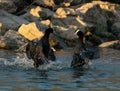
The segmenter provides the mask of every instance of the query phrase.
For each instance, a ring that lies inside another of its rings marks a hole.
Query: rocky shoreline
[[[120,4],[108,2],[107,1],[105,2],[97,0],[40,0],[42,1],[36,0],[1,0],[0,3],[0,48],[3,49],[18,49],[22,46],[26,44],[28,40],[33,40],[31,39],[39,38],[40,39],[44,34],[45,29],[47,29],[51,24],[55,31],[55,33],[51,36],[50,40],[51,45],[55,48],[60,48],[73,47],[76,43],[76,36],[74,36],[74,31],[78,28],[85,33],[87,31],[91,31],[92,35],[87,41],[87,45],[91,47],[97,46],[98,47],[107,47],[114,48],[120,50]]]

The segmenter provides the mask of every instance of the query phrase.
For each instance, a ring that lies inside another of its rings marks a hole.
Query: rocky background
[[[28,41],[33,39],[38,38],[40,39],[44,34],[45,29],[47,29],[51,25],[54,29],[54,34],[51,36],[50,41],[51,45],[56,49],[61,49],[68,47],[74,47],[76,43],[76,37],[74,34],[75,30],[78,28],[85,33],[85,32],[89,31],[93,34],[87,40],[87,46],[94,47],[94,46],[101,47],[109,47],[114,48],[120,50],[120,0],[0,0],[0,48],[3,49],[15,50],[21,48],[21,46],[24,47],[24,46]]]

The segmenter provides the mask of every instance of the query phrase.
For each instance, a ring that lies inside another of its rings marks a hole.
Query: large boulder
[[[9,13],[3,10],[0,10],[0,23],[2,23],[2,27],[3,27],[2,33],[6,33],[4,32],[10,29],[17,30],[17,29],[21,24],[25,24],[30,23],[28,21],[24,19]]]
[[[88,3],[86,4],[85,4],[82,6],[76,9],[77,13],[78,11],[79,16],[82,16],[84,21],[88,23],[92,23],[90,24],[94,25],[95,29],[95,33],[98,34],[101,32],[106,32],[107,30],[107,22],[106,24],[107,21],[105,13],[104,15],[103,12],[98,4],[94,3]]]
[[[91,39],[90,40],[91,43],[97,45],[95,44],[99,45],[102,42],[114,40],[118,38],[119,38],[119,24],[120,18],[119,14],[120,14],[119,10],[120,6],[118,5],[113,4],[108,2],[94,1],[93,2],[87,3],[79,7],[78,7],[75,9],[77,14],[81,17],[82,21],[84,21],[86,23],[86,27],[88,27],[88,31],[89,30],[96,36],[97,36],[97,40],[96,39],[96,37],[93,37],[92,38],[92,42]],[[101,41],[97,43],[96,44],[94,40],[98,41],[96,40],[100,41],[99,40]]]
[[[26,39],[30,40],[37,39],[35,38],[42,39],[40,38],[44,35],[42,31],[40,31],[34,22],[32,23],[30,23],[26,25],[24,24],[22,24],[18,30],[18,33],[25,37]]]
[[[16,49],[25,44],[26,43],[26,39],[18,34],[19,33],[13,30],[8,30],[5,34],[4,36],[1,36],[0,41],[0,48],[7,49]]]
[[[54,18],[52,22],[53,24],[54,29],[55,29],[58,36],[64,39],[69,40],[73,40],[77,37],[74,35],[76,29],[78,28],[82,29],[80,30],[84,32],[87,30],[85,30],[85,26],[81,25],[83,24],[81,23],[86,24],[82,21],[81,20],[79,17],[69,16],[71,17],[63,18]]]
[[[24,36],[24,38],[28,39],[26,40],[40,39],[43,37],[44,33],[44,31],[49,27],[45,27],[41,26],[41,28],[38,27],[35,22],[31,22],[33,23],[27,24],[28,25],[22,24],[21,26],[18,30],[18,33],[23,36]],[[58,48],[66,48],[66,44],[62,41],[64,40],[61,40],[58,36],[52,35],[51,35],[49,39],[50,41],[50,45]]]
[[[80,16],[77,15],[74,9],[70,8],[58,8],[54,14],[53,17],[52,21],[51,21],[55,30],[56,30],[57,35],[62,38],[68,40],[73,40],[77,37],[74,35],[75,30],[78,28],[82,29],[80,30],[84,32],[86,31],[86,26],[87,26],[86,22],[83,21]]]
[[[111,27],[111,32],[116,35],[118,36],[120,33],[120,22],[115,22]]]

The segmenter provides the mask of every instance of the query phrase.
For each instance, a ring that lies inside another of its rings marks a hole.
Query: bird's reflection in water
[[[78,87],[82,89],[83,87],[85,90],[87,76],[88,74],[89,68],[74,68],[76,69],[72,69],[72,77],[74,80],[74,85],[75,83],[77,88]]]
[[[72,69],[72,73],[73,73],[72,77],[74,78],[78,78],[85,75],[86,73],[87,75],[87,71],[90,69],[88,68],[84,68],[80,67],[82,68],[76,68]]]

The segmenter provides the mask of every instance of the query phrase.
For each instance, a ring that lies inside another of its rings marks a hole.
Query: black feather
[[[49,60],[53,60],[53,62],[56,58],[54,54],[54,51],[51,51],[50,42],[49,44],[49,39],[50,33],[53,33],[53,29],[52,28],[48,28],[45,32],[44,36],[40,39],[42,40],[35,39],[29,42],[26,47],[26,54],[28,58],[33,60],[34,61],[34,65],[37,69],[39,66],[40,65],[41,65],[49,62],[47,61]]]
[[[77,33],[76,33],[78,37],[78,42],[74,50],[73,58],[71,63],[71,67],[76,68],[81,67],[86,64],[86,59],[93,59],[94,55],[95,55],[95,51],[89,50],[86,48],[86,44],[83,42],[83,38],[85,38],[84,33],[82,31],[78,30],[77,29]]]

